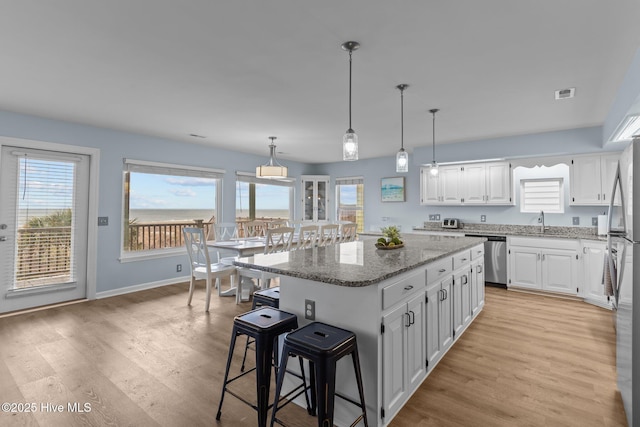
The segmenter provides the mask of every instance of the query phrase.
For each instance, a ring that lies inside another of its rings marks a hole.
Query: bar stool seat
[[[281,390],[289,356],[296,356],[307,359],[310,365],[311,415],[317,411],[318,421],[318,426],[333,426],[334,404],[335,395],[361,408],[362,412],[351,425],[355,425],[362,420],[368,425],[356,336],[353,332],[320,322],[314,322],[286,335],[278,375],[271,421],[271,427],[275,423],[286,425],[277,418],[277,411],[288,403],[279,406]],[[353,365],[360,398],[359,402],[335,392],[336,366],[337,361],[348,354],[352,356]]]
[[[252,310],[264,306],[276,308],[279,308],[280,289],[279,287],[276,287],[254,292],[253,297]],[[247,336],[242,364],[240,370],[244,372],[247,352],[253,342],[249,336]],[[277,352],[277,348],[274,347],[275,364],[278,364]]]
[[[266,426],[268,410],[271,406],[269,402],[269,394],[271,377],[272,359],[274,351],[274,342],[278,336],[296,329],[298,324],[296,315],[270,307],[262,307],[235,317],[219,406],[216,417],[218,421],[222,415],[221,411],[225,394],[227,392],[253,408],[258,412],[258,427]],[[239,335],[246,335],[255,341],[256,353],[256,367],[229,379],[229,373],[233,356],[236,340]],[[256,371],[256,382],[257,404],[253,404],[229,389],[227,385],[253,371]],[[303,381],[303,387],[306,388],[306,381]],[[302,361],[300,363],[302,370]]]

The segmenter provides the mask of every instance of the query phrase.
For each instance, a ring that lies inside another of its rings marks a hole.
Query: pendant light
[[[403,144],[403,91],[409,86],[406,84],[401,84],[395,87],[400,90],[401,98],[401,147],[396,156],[396,173],[408,173],[408,154],[405,150]]]
[[[439,171],[438,170],[438,165],[436,161],[435,150],[435,114],[440,110],[438,109],[431,109],[430,112],[433,116],[433,157],[430,170],[430,174],[433,176],[437,176]]]
[[[279,164],[276,159],[276,151],[275,153],[276,146],[273,141],[278,138],[274,136],[270,136],[271,142],[269,146],[270,150],[270,158],[268,164],[256,167],[256,177],[267,178],[286,178],[288,175],[288,168]]]
[[[358,160],[358,138],[351,126],[351,103],[352,69],[352,52],[360,47],[360,43],[353,41],[342,43],[342,49],[349,52],[349,127],[343,138],[343,161],[353,161]]]

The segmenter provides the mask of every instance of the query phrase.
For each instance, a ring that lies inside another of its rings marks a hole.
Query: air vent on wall
[[[555,99],[557,100],[573,98],[575,95],[575,88],[569,88],[565,89],[557,90],[555,92]]]

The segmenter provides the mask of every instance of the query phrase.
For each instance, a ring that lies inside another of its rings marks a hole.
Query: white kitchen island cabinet
[[[452,344],[452,338],[447,341],[446,335],[453,335],[451,310],[439,309],[436,321],[432,320],[429,306],[432,302],[427,285],[433,281],[440,284],[440,291],[445,291],[452,280],[454,260],[466,259],[471,269],[470,250],[477,252],[484,242],[483,238],[465,237],[425,236],[407,234],[402,236],[405,246],[391,251],[375,249],[375,239],[363,240],[304,250],[242,258],[235,262],[236,265],[260,269],[280,274],[280,309],[298,315],[299,325],[303,326],[313,320],[320,321],[353,331],[357,337],[369,425],[374,426],[386,426],[427,376],[432,368]],[[358,394],[351,362],[345,359],[338,362],[336,390],[355,400]],[[357,415],[356,407],[337,398],[335,402],[335,426],[348,426]],[[435,362],[427,364],[427,346],[434,336],[443,345]],[[315,312],[307,312],[307,303],[313,301]],[[464,305],[472,305],[472,296],[468,293],[469,302]],[[453,300],[453,293],[449,290],[449,301]],[[291,379],[284,390],[295,383]],[[461,270],[466,265],[456,265]]]

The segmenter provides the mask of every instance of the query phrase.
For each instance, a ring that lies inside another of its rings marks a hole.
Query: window
[[[125,159],[124,182],[123,242],[122,247],[124,258],[127,253],[145,251],[164,250],[183,246],[182,228],[187,227],[199,226],[204,228],[206,233],[219,215],[221,195],[221,182],[224,171],[204,168],[174,165]]]
[[[337,178],[336,183],[337,217],[338,221],[347,221],[356,223],[358,232],[364,232],[364,181],[362,177],[348,177],[346,178]]]
[[[281,219],[290,220],[293,216],[293,198],[294,180],[290,179],[264,179],[255,177],[253,174],[237,172],[236,191],[236,221],[239,225],[241,231],[243,222],[255,220],[263,220],[268,222],[274,220]]]
[[[521,189],[520,194],[520,211],[524,213],[537,213],[541,211],[549,213],[564,213],[563,182],[563,178],[553,178],[551,179],[522,179],[520,182]]]

